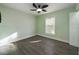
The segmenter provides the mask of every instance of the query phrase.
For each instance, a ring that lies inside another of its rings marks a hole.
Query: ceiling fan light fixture
[[[48,5],[46,4],[38,3],[34,3],[32,4],[35,9],[31,9],[31,11],[37,11],[39,14],[42,10],[44,12],[48,12],[44,9],[48,7]]]
[[[42,9],[38,8],[37,11],[42,11]]]

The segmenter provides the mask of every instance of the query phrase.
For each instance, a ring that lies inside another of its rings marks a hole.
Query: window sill
[[[55,35],[55,33],[46,33],[44,34],[51,35]]]

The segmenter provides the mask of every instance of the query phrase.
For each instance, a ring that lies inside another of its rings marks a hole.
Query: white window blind
[[[55,34],[55,17],[50,17],[52,18],[46,18],[45,23],[45,32],[49,34]]]

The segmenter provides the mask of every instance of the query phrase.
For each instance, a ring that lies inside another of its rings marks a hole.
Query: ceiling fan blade
[[[42,11],[47,12],[45,9],[42,9]]]
[[[33,5],[35,8],[38,8],[36,4],[34,2]]]
[[[39,8],[42,6],[39,4],[38,7]]]
[[[36,11],[38,9],[29,9],[32,11]]]
[[[47,8],[49,6],[47,5],[43,5],[42,8]]]

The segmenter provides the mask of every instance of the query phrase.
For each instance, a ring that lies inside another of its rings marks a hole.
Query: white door
[[[69,41],[70,45],[72,45],[78,47],[79,47],[78,44],[79,46],[79,12],[73,12],[75,13],[70,13],[69,26]]]

